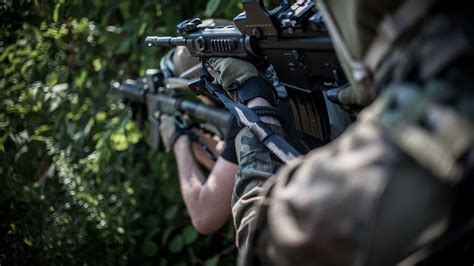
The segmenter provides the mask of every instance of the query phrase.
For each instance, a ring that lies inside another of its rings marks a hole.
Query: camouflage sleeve
[[[262,198],[260,195],[263,183],[273,175],[282,164],[271,155],[270,151],[258,140],[248,128],[243,128],[237,135],[235,141],[239,167],[236,178],[232,200],[232,211],[236,233],[236,240],[237,246],[240,250],[248,241],[248,237],[254,229],[253,226],[256,215],[257,205]],[[272,129],[281,131],[281,128],[274,128]]]
[[[428,172],[398,150],[385,136],[378,126],[369,122],[358,122],[336,141],[281,169],[275,178],[275,184],[271,191],[271,196],[263,201],[252,226],[253,233],[239,259],[239,265],[392,265],[412,252],[424,242],[437,236],[443,231],[443,222],[450,211],[451,195],[450,189],[431,176]]]

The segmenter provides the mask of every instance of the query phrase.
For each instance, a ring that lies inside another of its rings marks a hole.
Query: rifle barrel
[[[145,95],[147,91],[145,90],[144,85],[145,84],[129,81],[128,80],[122,83],[116,82],[115,81],[112,85],[113,88],[118,91],[123,95],[124,99],[130,100],[137,103],[145,103]]]
[[[211,107],[201,103],[196,103],[189,101],[183,100],[180,105],[181,109],[190,113],[194,114],[197,118],[210,123],[218,126],[223,129],[227,129],[231,115],[227,110]]]
[[[186,38],[180,37],[165,37],[153,36],[150,36],[146,37],[145,42],[149,44],[151,46],[166,47],[185,46],[186,44]]]
[[[148,89],[145,89],[145,83],[130,81],[128,80],[122,83],[116,83],[112,86],[121,93],[125,99],[133,101],[133,102],[146,104],[150,107],[163,111],[166,113],[172,113],[178,110],[193,114],[197,118],[215,124],[221,127],[225,128],[230,118],[230,114],[227,110],[208,106],[204,104],[190,101],[165,95],[147,93]]]
[[[204,104],[181,99],[179,99],[164,95],[158,95],[148,94],[147,96],[148,106],[156,106],[157,110],[161,110],[161,111],[169,114],[174,112],[177,110],[183,111],[191,114],[195,117],[199,119],[203,120],[216,125],[222,128],[226,128],[228,124],[230,117],[230,113],[225,110],[208,106]]]

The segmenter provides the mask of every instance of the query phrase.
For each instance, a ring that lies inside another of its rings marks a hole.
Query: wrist
[[[272,106],[269,101],[262,97],[258,97],[251,99],[247,104],[247,105],[249,108],[261,106],[265,106],[270,107]],[[264,123],[273,124],[281,127],[281,123],[275,118],[270,116],[261,116],[259,117]]]
[[[236,100],[243,104],[248,104],[253,100],[257,98],[262,98],[260,99],[265,100],[267,105],[273,106],[277,106],[277,101],[276,96],[274,92],[274,88],[264,79],[260,77],[251,77],[241,84],[237,83],[236,89],[230,91],[236,91],[238,96]]]
[[[256,97],[247,102],[247,106],[251,108],[251,107],[264,106],[272,106],[265,98],[261,97]]]

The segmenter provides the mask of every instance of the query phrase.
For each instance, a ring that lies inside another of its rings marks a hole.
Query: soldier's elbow
[[[207,235],[217,231],[218,228],[215,227],[209,219],[202,217],[197,217],[192,219],[192,224],[196,231],[200,233],[201,234]]]

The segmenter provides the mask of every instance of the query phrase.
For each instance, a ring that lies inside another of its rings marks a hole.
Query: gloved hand
[[[264,78],[260,77],[259,72],[253,64],[243,60],[232,58],[211,58],[208,62],[208,71],[213,76],[217,83],[222,85],[232,100],[240,102],[244,104],[254,97],[263,97],[273,105],[275,104],[276,98],[273,89],[269,83],[264,80]]]
[[[190,127],[186,119],[180,114],[176,114],[172,116],[164,114],[160,115],[160,125],[159,129],[161,138],[166,151],[169,152],[171,151],[177,139],[181,136],[185,134],[190,134]]]
[[[239,86],[245,83],[249,79],[253,77],[259,77],[259,73],[255,66],[249,62],[238,59],[228,57],[226,58],[214,58],[210,59],[208,63],[209,69],[209,73],[214,77],[218,84],[221,84],[225,90],[232,90],[235,85]]]

